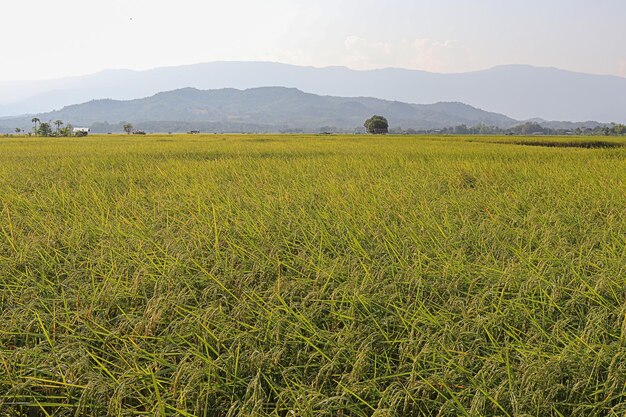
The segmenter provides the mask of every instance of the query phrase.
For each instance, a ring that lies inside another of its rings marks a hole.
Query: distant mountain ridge
[[[133,123],[137,127],[149,130],[174,131],[186,130],[190,126],[204,126],[203,130],[228,131],[267,131],[296,130],[315,132],[326,129],[350,131],[360,128],[365,120],[375,114],[385,115],[392,127],[419,129],[434,129],[463,124],[470,125],[484,124],[506,128],[513,126],[519,122],[504,115],[485,111],[457,102],[426,105],[414,104],[363,97],[344,97],[322,96],[303,92],[295,88],[275,87],[265,87],[243,90],[232,89],[202,90],[187,88],[160,93],[146,98],[122,101],[108,99],[94,100],[81,104],[68,106],[60,110],[36,115],[42,121],[59,119],[74,125],[89,126],[103,122],[115,125],[125,121]],[[32,125],[30,116],[0,120],[0,124],[28,129]]]
[[[358,71],[342,67],[314,68],[267,62],[212,62],[184,66],[159,68],[145,71],[109,70],[87,76],[44,81],[0,83],[0,116],[39,113],[94,99],[108,98],[126,100],[149,96],[159,92],[191,87],[205,90],[223,88],[247,89],[268,86],[279,86],[295,88],[315,94],[345,97],[365,96],[410,103],[462,102],[475,107],[504,114],[520,120],[539,118],[548,120],[618,122],[626,123],[626,78],[607,75],[592,75],[551,68],[540,68],[523,65],[502,66],[480,71],[452,74],[442,74],[402,69],[386,69]]]

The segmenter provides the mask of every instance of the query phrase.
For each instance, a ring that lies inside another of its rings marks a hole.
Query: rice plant
[[[0,414],[16,416],[124,416],[147,415],[216,416],[480,416],[623,416],[626,412],[626,148],[620,139],[607,140],[615,146],[557,146],[553,143],[585,143],[585,138],[540,138],[549,146],[522,146],[538,138],[392,136],[158,135],[143,137],[36,138],[0,138]]]

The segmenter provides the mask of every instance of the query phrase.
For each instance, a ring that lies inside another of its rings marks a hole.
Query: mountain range
[[[91,75],[42,81],[0,82],[0,116],[41,113],[94,99],[132,100],[168,91],[189,87],[205,90],[224,88],[248,89],[269,86],[296,88],[313,94],[346,97],[374,97],[387,100],[411,103],[461,102],[487,111],[502,113],[519,120],[536,119],[578,121],[591,120],[626,123],[626,78],[616,76],[583,74],[552,68],[541,68],[522,65],[502,66],[480,71],[452,74],[444,74],[402,69],[386,69],[359,71],[341,67],[314,68],[267,62],[214,62],[141,71],[121,70],[109,70]]]
[[[323,130],[352,132],[360,128],[365,120],[375,114],[385,115],[393,127],[411,128],[417,130],[434,129],[463,124],[471,126],[483,123],[487,125],[508,128],[520,122],[501,114],[484,111],[462,103],[451,102],[423,105],[363,97],[345,97],[323,96],[303,92],[295,88],[277,87],[265,87],[242,90],[232,89],[202,90],[187,88],[164,92],[146,98],[123,101],[107,99],[93,100],[82,104],[67,106],[60,110],[35,115],[42,121],[60,120],[74,125],[89,126],[102,133],[109,131],[120,131],[123,122],[130,122],[137,128],[149,131],[171,131],[176,132],[192,130],[213,131],[263,132],[294,131],[317,132]],[[0,120],[7,132],[13,126],[28,130],[32,125],[30,116]]]

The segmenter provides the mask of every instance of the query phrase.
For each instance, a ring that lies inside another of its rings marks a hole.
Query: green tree
[[[529,135],[542,133],[546,133],[545,129],[538,123],[534,122],[527,122],[523,124],[516,126],[512,129],[515,134]]]
[[[133,129],[133,125],[130,123],[124,123],[123,126],[124,131],[128,134],[132,134],[131,133]]]
[[[38,133],[38,123],[40,123],[40,119],[36,117],[33,117],[30,121],[34,123],[34,130],[36,136]]]
[[[389,125],[387,119],[382,116],[375,115],[365,121],[364,126],[368,132],[368,133],[373,134],[384,134],[388,133]]]
[[[470,132],[469,128],[464,124],[463,124],[456,126],[454,129],[454,133],[457,134],[469,134]]]
[[[57,135],[59,135],[60,127],[64,124],[63,121],[59,120],[57,120],[53,123],[56,125],[56,131]]]
[[[19,134],[20,133],[22,132],[22,129],[20,128],[15,128],[15,132]]]
[[[61,136],[65,136],[67,137],[72,136],[73,132],[73,125],[71,124],[67,124],[65,127],[60,129],[60,134]]]
[[[617,124],[613,127],[613,131],[614,131],[616,135],[622,135],[626,134],[626,126],[622,124]]]
[[[53,132],[51,126],[51,124],[47,122],[40,122],[39,125],[37,132],[36,131],[37,135],[47,137],[47,136],[51,136]]]

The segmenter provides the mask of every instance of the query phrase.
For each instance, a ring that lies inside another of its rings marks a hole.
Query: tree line
[[[55,136],[72,136],[74,128],[72,124],[65,124],[62,120],[58,120],[46,122],[42,122],[39,118],[33,117],[31,121],[34,125],[33,132],[35,136],[42,136],[46,137]],[[15,132],[17,133],[21,133],[22,129],[16,127]]]
[[[386,118],[376,115],[366,121],[360,130],[341,129],[331,126],[322,127],[319,131],[325,133],[364,133],[417,134],[481,135],[566,135],[589,136],[626,136],[626,125],[614,123],[589,127],[555,128],[545,127],[536,122],[528,122],[508,128],[503,128],[481,124],[469,127],[465,124],[437,129],[404,129],[400,127],[390,128]],[[52,136],[75,136],[74,125],[59,120],[44,122],[34,116],[31,121],[34,125],[31,133],[19,128],[15,128],[15,133],[47,137]],[[135,130],[134,126],[127,122],[121,122],[117,125],[112,125],[105,123],[93,123],[92,128],[97,132],[109,132],[116,127],[128,134],[135,133],[144,133],[144,131]],[[280,133],[305,133],[307,129],[292,129],[282,128]],[[214,126],[214,131],[230,131],[225,125]],[[173,131],[172,126],[162,126],[158,124],[151,130],[168,127],[162,131]],[[251,127],[242,125],[243,129],[237,131],[247,131]],[[184,122],[175,128],[189,127]],[[199,126],[192,129],[198,129]]]
[[[507,129],[481,124],[470,127],[464,124],[455,126],[438,129],[421,130],[397,128],[388,130],[391,134],[443,134],[466,135],[549,135],[606,136],[621,136],[626,135],[626,125],[621,124],[599,125],[592,128],[587,127],[565,128],[555,128],[545,127],[536,122],[527,122]]]

